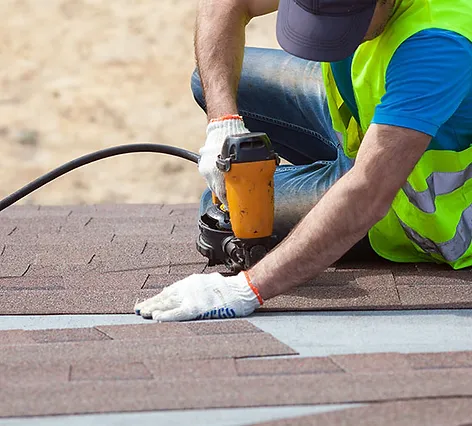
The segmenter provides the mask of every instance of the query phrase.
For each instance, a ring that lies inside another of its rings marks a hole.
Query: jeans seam
[[[283,173],[287,171],[293,171],[298,169],[296,168],[301,166],[286,166],[288,167],[284,167],[280,169],[278,169],[277,168],[276,173],[279,174]]]
[[[240,110],[240,113],[244,116],[246,116],[264,121],[264,120],[271,123],[294,130],[313,136],[321,140],[325,143],[338,150],[338,144],[335,144],[330,140],[326,138],[318,132],[290,123],[277,119],[259,114],[254,113],[244,110]]]
[[[298,170],[302,167],[310,166],[314,164],[319,164],[324,166],[328,166],[333,164],[336,160],[328,160],[330,161],[324,160],[320,160],[308,165],[294,165],[296,166],[284,165],[283,167],[279,168],[276,169],[276,173],[279,174],[289,171],[293,171]]]

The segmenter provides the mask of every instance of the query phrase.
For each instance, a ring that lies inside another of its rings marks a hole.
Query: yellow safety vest
[[[387,215],[369,231],[369,239],[374,250],[382,257],[397,262],[430,262],[447,263],[456,269],[472,266],[472,139],[471,147],[460,152],[432,150],[426,151],[408,178],[407,182],[397,194]],[[382,35],[361,45],[354,54],[351,73],[356,103],[358,108],[360,123],[356,122],[343,100],[336,86],[330,64],[323,63],[323,73],[329,108],[335,130],[343,134],[343,147],[345,154],[351,158],[355,158],[363,138],[373,118],[375,109],[384,94],[387,68],[395,52],[404,41],[420,31],[433,28],[453,31],[464,36],[472,42],[472,0],[397,0],[394,14]]]

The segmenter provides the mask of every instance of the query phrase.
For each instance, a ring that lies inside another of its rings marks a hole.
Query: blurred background
[[[1,0],[0,7],[2,22],[0,29],[0,199],[60,164],[86,153],[115,145],[136,142],[149,142],[173,145],[196,151],[204,142],[206,121],[203,113],[193,100],[189,83],[194,66],[193,34],[197,0]],[[155,154],[130,154],[89,165],[68,174],[30,195],[21,203],[44,204],[145,203],[173,203],[196,202],[205,185],[194,165],[186,161]],[[275,36],[275,14],[253,20],[248,29],[247,45],[278,48]]]

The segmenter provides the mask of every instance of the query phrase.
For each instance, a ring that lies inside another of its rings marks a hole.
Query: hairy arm
[[[262,15],[278,10],[278,0],[200,0],[198,6],[195,37],[195,49],[197,64],[201,79],[207,108],[208,120],[228,114],[237,114],[236,95],[241,72],[244,53],[245,37],[245,27],[253,17]]]
[[[258,288],[263,299],[269,299],[311,279],[320,273],[337,260],[367,233],[387,212],[397,192],[402,186],[431,141],[431,136],[412,130],[394,126],[373,124],[369,129],[362,143],[354,167],[332,187],[286,239],[273,251],[249,271],[250,277]]]

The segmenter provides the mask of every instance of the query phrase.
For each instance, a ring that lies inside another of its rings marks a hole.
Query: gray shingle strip
[[[332,425],[355,426],[361,425],[370,426],[376,426],[380,425],[387,426],[427,426],[469,426],[472,421],[472,398],[435,398],[415,401],[405,401],[371,404],[367,406],[314,415],[304,416],[256,424],[260,426],[328,426]]]

